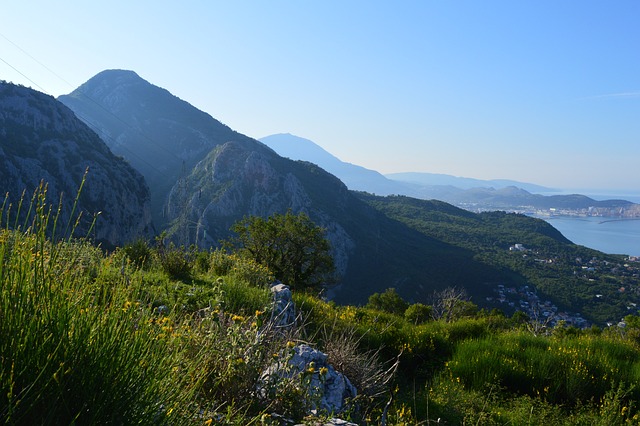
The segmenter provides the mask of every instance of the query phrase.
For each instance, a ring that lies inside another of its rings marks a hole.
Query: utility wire
[[[39,88],[42,92],[48,95],[50,94],[43,88],[19,70],[4,59],[0,56],[0,61],[1,61],[25,78],[35,86]]]
[[[5,34],[0,33],[0,37],[4,38],[4,39],[15,47],[35,62],[44,68],[49,72],[68,85],[68,86],[73,87],[71,84],[40,61],[31,55],[30,54],[4,35]],[[24,74],[20,73],[22,75],[27,78]],[[18,72],[20,71],[15,70]]]
[[[148,141],[157,148],[172,156],[178,160],[183,160],[174,153],[160,145],[152,138],[144,133],[141,129],[136,128],[119,116],[115,114],[101,103],[91,97],[83,91],[78,90],[69,82],[5,36],[4,34],[0,33],[0,36],[18,49],[32,60],[66,84],[77,93],[82,95],[86,99],[123,124],[128,128],[136,133]],[[130,156],[136,158],[141,162],[145,164],[159,175],[164,173],[142,157],[136,154],[124,146],[119,146],[124,150],[129,152]],[[37,87],[46,94],[50,94],[46,90],[36,83],[26,75],[15,67],[0,57],[0,60],[6,64]],[[111,135],[102,134],[101,137],[109,140],[112,144],[112,146],[116,146],[116,142]],[[85,116],[84,122],[95,132],[98,133],[98,129],[89,123]]]

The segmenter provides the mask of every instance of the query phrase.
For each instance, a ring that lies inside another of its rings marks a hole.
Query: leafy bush
[[[395,288],[389,288],[382,293],[374,293],[369,298],[366,307],[370,309],[373,309],[398,315],[403,315],[408,307],[408,303],[401,298],[396,291]]]
[[[224,250],[218,249],[211,253],[209,258],[210,266],[209,270],[216,276],[223,276],[228,275],[231,271],[236,262],[236,257],[228,254]]]
[[[410,323],[417,325],[422,324],[432,319],[432,307],[421,303],[416,303],[411,305],[405,310],[404,315],[405,319]]]
[[[128,259],[138,268],[148,267],[152,257],[152,252],[151,248],[148,243],[145,239],[140,238],[132,242],[125,245],[123,249]]]
[[[258,217],[248,217],[235,224],[232,229],[237,235],[236,240],[228,241],[227,245],[235,248],[247,257],[251,258],[274,273],[276,278],[293,288],[315,287],[333,281],[334,265],[330,252],[330,246],[328,241],[324,236],[324,230],[313,223],[307,215],[302,212],[295,215],[289,210],[285,215],[275,214],[266,219]]]
[[[269,268],[257,262],[252,258],[235,254],[229,254],[222,250],[215,250],[210,255],[209,262],[210,266],[209,270],[216,276],[231,276],[255,286],[265,286],[274,282],[274,277]]]
[[[177,247],[171,242],[168,247],[158,250],[158,254],[161,267],[172,279],[190,279],[192,272],[192,261],[193,253],[188,251],[183,247]]]

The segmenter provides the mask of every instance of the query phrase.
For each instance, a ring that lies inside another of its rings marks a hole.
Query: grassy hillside
[[[158,242],[152,246],[141,240],[108,254],[86,242],[70,239],[50,242],[42,231],[56,221],[41,200],[29,228],[10,230],[8,212],[2,209],[0,244],[0,416],[6,424],[235,424],[287,424],[285,418],[316,425],[328,412],[306,418],[306,410],[314,404],[307,385],[310,375],[323,375],[309,366],[305,373],[270,381],[267,393],[256,392],[264,367],[289,358],[296,343],[306,342],[328,353],[330,362],[350,377],[360,394],[340,416],[361,424],[380,424],[386,411],[387,424],[487,424],[564,424],[617,425],[637,422],[640,372],[640,317],[628,317],[625,327],[582,330],[560,324],[550,330],[521,314],[510,317],[475,309],[471,303],[439,319],[414,313],[435,311],[410,305],[406,312],[391,313],[385,298],[374,307],[335,306],[307,293],[293,294],[300,318],[294,328],[283,332],[270,326],[271,297],[266,285],[274,279],[267,269],[235,254],[186,250]],[[395,373],[389,382],[388,368]]]
[[[640,265],[628,262],[624,256],[609,255],[572,243],[545,221],[517,214],[509,214],[502,212],[490,212],[475,214],[436,200],[420,200],[402,196],[380,197],[359,193],[360,198],[381,212],[428,237],[440,241],[460,250],[467,250],[472,260],[497,273],[479,280],[476,271],[454,257],[448,259],[450,270],[456,263],[463,274],[458,285],[467,288],[479,304],[485,304],[486,297],[496,298],[498,285],[514,288],[529,286],[541,300],[548,300],[558,305],[560,309],[581,313],[587,319],[600,325],[610,322],[618,322],[625,314],[637,312]],[[523,244],[525,251],[509,250],[516,244]],[[496,307],[507,310],[519,308],[497,303]],[[485,286],[472,286],[480,280]]]

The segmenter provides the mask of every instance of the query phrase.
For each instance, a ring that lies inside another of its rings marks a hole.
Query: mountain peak
[[[76,97],[88,96],[97,101],[103,102],[117,92],[127,91],[131,88],[137,86],[151,86],[151,84],[142,78],[134,71],[126,70],[113,69],[100,72],[80,86],[67,96]]]
[[[143,81],[147,82],[140,77],[137,73],[131,70],[113,69],[105,70],[97,74],[87,81],[85,84],[88,84],[94,82],[105,82],[107,81],[113,84],[121,84],[138,82]]]

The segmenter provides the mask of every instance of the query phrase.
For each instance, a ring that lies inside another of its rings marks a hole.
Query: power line
[[[42,92],[48,95],[50,94],[43,88],[19,70],[4,59],[0,56],[0,61],[4,62],[7,65],[15,71],[25,78],[35,86],[39,88]]]
[[[176,159],[181,160],[176,154],[164,147],[158,144],[155,140],[114,113],[92,97],[80,90],[75,91],[131,130],[138,134],[157,148],[162,150]],[[65,79],[41,62],[3,34],[0,32],[0,36],[19,50],[28,57],[71,88],[75,90],[74,86]],[[124,146],[120,147],[129,153],[131,157],[135,157],[141,162],[145,164],[159,175],[163,174],[163,172],[143,158]],[[44,94],[49,94],[47,91],[18,69],[0,57],[0,60],[10,67],[41,90]],[[101,137],[110,141],[116,147],[116,141],[109,135],[102,133]],[[96,134],[100,130],[95,127],[84,117],[84,121]],[[81,114],[75,114],[81,119]]]
[[[71,84],[44,64],[30,54],[4,35],[5,34],[0,33],[0,37],[4,38],[4,39],[15,47],[35,62],[44,68],[49,72],[68,85],[68,86],[73,87]],[[27,78],[24,74],[20,74]]]

